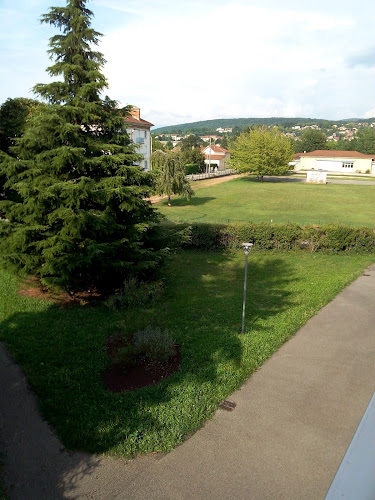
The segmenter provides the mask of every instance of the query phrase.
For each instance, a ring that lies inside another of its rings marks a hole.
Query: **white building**
[[[362,173],[375,174],[375,155],[368,155],[355,151],[321,150],[317,150],[307,153],[299,153],[294,156],[294,162],[290,162],[294,165],[295,171],[322,170],[330,172],[355,173]]]
[[[227,168],[226,164],[230,157],[230,152],[220,146],[216,145],[210,145],[201,148],[201,152],[205,155],[205,164],[209,166],[210,169],[224,170]]]
[[[132,107],[130,114],[125,120],[129,127],[127,131],[132,142],[138,146],[137,151],[138,153],[142,154],[143,158],[139,163],[146,171],[150,170],[151,139],[150,128],[154,125],[147,121],[140,118],[140,108],[136,107]]]

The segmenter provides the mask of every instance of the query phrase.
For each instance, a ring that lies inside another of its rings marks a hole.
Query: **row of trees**
[[[205,165],[205,158],[203,154],[200,149],[204,142],[199,136],[193,134],[181,140],[177,148],[177,149],[181,154],[181,160],[184,165],[189,165],[193,164],[198,166],[199,171],[204,171]],[[159,151],[167,152],[173,150],[173,143],[171,148],[167,147],[169,145],[164,146],[164,144],[154,136],[152,136],[152,152]]]
[[[309,129],[304,132],[299,140],[293,141],[296,144],[294,148],[296,153],[301,152],[310,152],[316,150],[333,150],[356,151],[366,154],[375,154],[375,129],[370,127],[366,128],[363,128],[358,131],[352,140],[327,141],[326,136],[322,131],[314,129]]]

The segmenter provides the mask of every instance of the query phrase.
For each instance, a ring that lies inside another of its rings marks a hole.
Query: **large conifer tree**
[[[135,164],[139,158],[126,133],[124,114],[129,112],[129,108],[117,109],[117,102],[101,96],[108,83],[101,72],[104,61],[102,54],[92,49],[102,35],[91,28],[92,12],[86,8],[86,0],[67,0],[66,7],[51,7],[48,13],[42,16],[41,22],[51,24],[61,31],[50,39],[50,55],[54,63],[47,70],[50,75],[61,79],[48,84],[36,84],[34,92],[48,102],[34,113],[24,134],[17,142],[13,152],[16,157],[3,164],[8,179],[7,186],[18,195],[18,202],[7,200],[1,202],[2,253],[8,263],[23,271],[36,274],[45,284],[58,285],[71,291],[94,286],[100,288],[117,286],[126,276],[147,272],[156,265],[160,253],[153,250],[149,235],[156,218],[149,202],[143,201],[149,192],[151,177]]]

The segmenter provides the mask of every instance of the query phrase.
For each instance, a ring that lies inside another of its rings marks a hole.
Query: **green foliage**
[[[122,366],[124,370],[132,367],[136,363],[137,359],[136,358],[136,354],[134,346],[131,342],[127,340],[126,343],[115,352],[113,360],[115,364],[123,365]]]
[[[162,330],[157,327],[146,326],[147,327],[124,339],[124,345],[117,350],[114,359],[115,363],[123,365],[125,370],[143,361],[156,361],[165,362],[175,353],[174,349],[175,343],[168,330]]]
[[[117,287],[128,277],[135,275],[147,276],[159,264],[161,256],[148,235],[157,219],[149,202],[145,201],[152,184],[152,177],[135,164],[139,158],[127,134],[124,120],[129,108],[118,109],[115,101],[100,96],[108,84],[101,71],[104,61],[102,54],[90,48],[98,43],[100,34],[90,27],[91,10],[86,9],[84,0],[68,0],[66,7],[53,7],[42,18],[42,22],[53,25],[62,32],[50,39],[50,55],[56,62],[47,70],[52,77],[61,76],[62,81],[36,85],[33,90],[50,104],[38,107],[29,119],[24,133],[12,150],[14,157],[1,165],[7,179],[6,188],[14,195],[1,202],[1,211],[9,222],[3,223],[2,252],[7,263],[20,271],[36,274],[44,284],[74,290],[96,287],[104,289]]]
[[[197,164],[191,163],[193,164],[186,164],[185,167],[185,174],[188,175],[195,174],[199,173],[200,169],[199,165]]]
[[[203,141],[198,134],[192,134],[185,138],[180,141],[181,145],[181,151],[185,151],[193,149],[198,148],[203,144]]]
[[[167,361],[174,353],[174,341],[168,330],[161,330],[160,328],[148,326],[144,329],[135,333],[133,339],[133,343],[135,348],[135,352],[141,357],[151,361]]]
[[[164,286],[162,280],[148,282],[140,281],[136,278],[130,278],[125,280],[122,288],[120,292],[110,297],[106,303],[109,308],[114,310],[125,309],[140,304],[146,304],[151,301],[160,298],[164,290]]]
[[[371,155],[375,154],[375,129],[369,127],[358,130],[353,140],[349,142],[350,146],[350,150],[355,150],[362,153]]]
[[[168,203],[170,206],[170,198],[172,194],[181,194],[190,199],[194,193],[188,181],[185,176],[185,168],[182,159],[182,154],[179,152],[167,152],[157,151],[151,154],[150,159],[151,167],[155,177],[155,186],[156,192],[160,195],[166,194],[168,197]]]
[[[216,224],[205,224],[199,223],[191,224],[191,237],[189,241],[184,243],[183,247],[208,250],[222,250],[228,248],[241,248],[241,244],[245,241],[254,243],[255,248],[267,250],[293,250],[304,249],[312,252],[321,251],[334,253],[345,252],[375,252],[375,233],[373,229],[364,227],[356,228],[339,224],[301,226],[291,223],[282,224],[262,223],[250,223]],[[181,230],[182,224],[175,224],[176,230]]]
[[[266,175],[281,175],[287,173],[290,168],[288,164],[293,159],[293,151],[289,140],[276,129],[269,129],[265,127],[259,127],[241,134],[230,146],[231,157],[230,164],[240,172],[251,172],[255,174],[259,177]]]
[[[280,126],[285,128],[292,127],[297,125],[301,126],[317,125],[321,128],[331,128],[333,124],[340,125],[348,123],[348,120],[330,120],[311,118],[297,117],[293,118],[277,117],[265,118],[257,117],[251,118],[238,118],[218,119],[201,121],[167,126],[158,128],[153,131],[158,134],[160,133],[197,134],[208,134],[215,133],[216,129],[220,127],[225,128],[232,128],[234,133],[235,128],[239,131],[244,131],[246,128],[256,126],[278,127]],[[360,118],[350,122],[354,123],[359,121],[363,123],[371,123],[373,118],[366,119]]]
[[[21,136],[25,129],[28,118],[35,109],[40,103],[36,100],[25,98],[8,98],[0,107],[0,150],[10,153],[10,147],[15,144],[15,139]]]
[[[229,141],[227,135],[228,134],[224,134],[222,138],[219,142],[222,148],[227,149],[229,148]]]
[[[199,171],[203,172],[205,168],[205,158],[199,147],[191,147],[193,148],[186,149],[181,151],[181,157],[182,161],[185,165],[192,164],[197,164],[198,166]]]
[[[151,137],[152,148],[151,146],[152,151],[156,151],[159,150],[164,151],[165,149],[165,147],[163,143],[156,137],[152,134]]]
[[[317,150],[322,150],[327,149],[326,136],[323,131],[314,129],[306,129],[303,133],[300,140],[296,141],[296,152],[311,152]]]

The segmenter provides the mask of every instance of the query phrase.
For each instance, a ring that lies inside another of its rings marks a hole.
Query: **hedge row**
[[[311,252],[321,251],[338,253],[350,251],[361,252],[375,252],[375,229],[365,227],[359,228],[335,224],[318,226],[314,225],[302,226],[292,223],[281,224],[263,223],[250,223],[212,224],[197,223],[191,224],[169,224],[169,234],[182,235],[181,245],[186,248],[195,248],[211,250],[231,248],[240,248],[242,242],[252,242],[257,249],[304,249]]]

